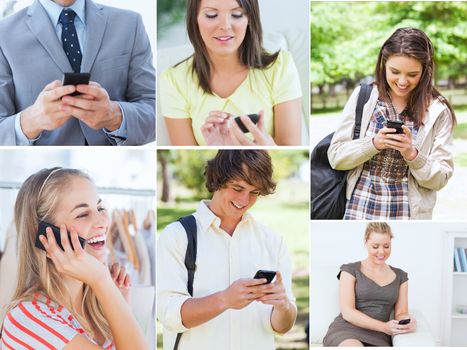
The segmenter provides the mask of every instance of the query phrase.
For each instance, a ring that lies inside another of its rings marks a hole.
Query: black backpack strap
[[[183,217],[178,220],[184,228],[187,236],[188,242],[185,258],[185,265],[187,269],[188,275],[187,288],[190,295],[193,296],[193,287],[194,275],[196,268],[197,246],[197,232],[196,219],[192,214],[187,216]],[[183,333],[178,333],[176,339],[174,346],[174,350],[177,350],[181,337]]]
[[[366,102],[368,101],[372,91],[372,85],[366,84],[361,84],[361,86],[357,102],[356,110],[355,125],[353,137],[353,140],[358,139],[360,136],[362,118],[363,108]]]

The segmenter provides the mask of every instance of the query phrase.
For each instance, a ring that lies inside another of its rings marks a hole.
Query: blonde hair
[[[377,232],[380,233],[389,235],[391,239],[393,238],[393,234],[391,228],[388,223],[382,222],[372,222],[367,225],[365,232],[364,239],[365,243],[369,240],[371,233]]]
[[[58,168],[43,169],[29,177],[23,184],[18,193],[14,210],[14,215],[18,239],[19,262],[18,267],[18,280],[12,303],[7,307],[7,312],[23,301],[31,301],[37,292],[44,294],[50,299],[70,311],[87,333],[93,337],[102,336],[108,339],[112,338],[110,328],[95,294],[88,285],[84,285],[82,305],[83,313],[78,313],[73,306],[71,295],[62,281],[63,277],[57,270],[51,260],[46,257],[46,252],[35,247],[35,242],[39,221],[44,221],[54,224],[54,213],[60,196],[69,184],[72,178],[79,177],[92,181],[88,175],[78,169]]]

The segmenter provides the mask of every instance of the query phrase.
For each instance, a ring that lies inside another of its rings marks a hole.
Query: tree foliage
[[[372,74],[375,66],[378,52],[383,43],[398,27],[416,27],[426,32],[434,44],[438,79],[465,77],[467,49],[467,24],[465,20],[467,13],[467,2],[311,2],[311,84],[318,86],[326,84],[331,85],[339,83],[346,79],[355,81]]]
[[[196,150],[171,150],[171,155],[168,159],[172,166],[174,175],[177,181],[187,188],[193,190],[196,196],[200,198],[206,198],[211,197],[205,186],[204,169],[207,161],[215,156],[216,151]],[[308,151],[270,151],[274,169],[273,177],[276,182],[293,175],[298,171],[299,167],[308,158]]]

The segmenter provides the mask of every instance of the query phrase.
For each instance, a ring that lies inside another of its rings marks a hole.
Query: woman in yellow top
[[[301,93],[298,73],[290,54],[283,50],[270,55],[262,48],[262,31],[257,0],[187,0],[187,29],[190,40],[194,48],[194,54],[162,74],[159,85],[161,108],[172,144],[180,145],[299,145],[301,133]],[[240,115],[242,121],[251,134],[248,138],[232,119]],[[258,114],[260,119],[256,125],[245,115]]]

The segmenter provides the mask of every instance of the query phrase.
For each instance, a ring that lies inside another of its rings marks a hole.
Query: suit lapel
[[[40,1],[35,1],[29,8],[27,13],[28,17],[26,24],[53,60],[63,72],[69,72],[73,71],[63,49],[62,45],[48,16],[45,10],[39,2]]]
[[[104,13],[102,6],[96,4],[90,0],[86,0],[86,42],[81,69],[82,72],[90,72],[93,64],[101,46],[106,27],[107,17]]]

